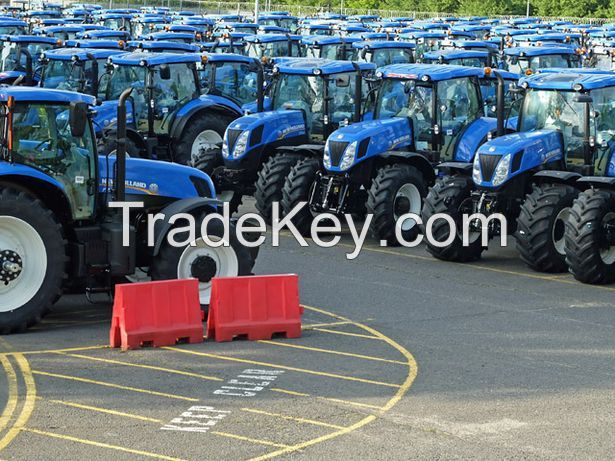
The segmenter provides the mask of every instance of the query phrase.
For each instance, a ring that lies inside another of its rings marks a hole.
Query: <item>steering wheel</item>
[[[50,144],[52,142],[52,138],[47,138],[36,145],[33,150],[39,151],[41,147],[46,144]]]

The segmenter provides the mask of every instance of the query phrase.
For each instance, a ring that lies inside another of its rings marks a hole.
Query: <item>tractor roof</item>
[[[197,62],[201,62],[201,55],[196,53],[152,53],[132,52],[110,57],[111,62],[118,65],[136,65],[153,66],[165,64],[176,64]]]
[[[588,72],[590,73],[576,72],[569,69],[567,73],[541,73],[526,77],[520,79],[519,84],[523,86],[527,86],[531,88],[550,90],[591,90],[615,86],[615,73],[602,73]]]
[[[106,49],[73,48],[58,48],[60,49],[50,50],[44,53],[46,58],[53,60],[69,61],[74,59],[81,61],[89,60],[91,56],[95,59],[105,59],[113,55],[124,53],[122,50]]]
[[[481,40],[453,40],[449,43],[456,48],[467,49],[487,49],[496,50],[498,49],[498,45],[492,42]],[[449,45],[448,41],[446,44]]]
[[[392,48],[397,49],[402,48],[411,49],[416,48],[415,44],[411,42],[395,41],[386,41],[366,41],[356,42],[352,44],[353,48],[362,49],[387,49]]]
[[[326,36],[305,36],[301,38],[301,43],[309,46],[314,45],[333,45],[345,43],[351,43],[356,42],[361,40],[360,38],[356,37]]]
[[[518,56],[522,57],[526,56],[531,57],[538,56],[551,55],[560,54],[558,55],[571,54],[575,54],[575,50],[573,48],[562,46],[549,46],[545,47],[531,46],[526,47],[516,47],[506,48],[504,51],[505,54],[509,56]]]
[[[32,35],[1,35],[0,40],[4,41],[20,43],[43,43],[57,45],[58,43],[58,39],[53,37],[38,36]]]
[[[9,86],[2,86],[0,89],[0,101],[6,102],[11,95],[16,102],[25,101],[34,103],[39,102],[71,103],[72,102],[85,102],[91,105],[95,104],[96,98],[92,96],[76,92],[52,89],[31,87]]]
[[[324,59],[290,58],[282,61],[274,67],[274,71],[287,74],[312,75],[320,74],[325,75],[344,72],[351,72],[355,71],[355,64],[362,71],[375,70],[375,65],[370,63],[353,63],[349,61],[344,61]]]
[[[124,49],[125,42],[121,40],[97,39],[89,40],[81,39],[76,40],[67,40],[64,44],[68,47],[90,48],[103,49]]]
[[[445,60],[455,59],[476,58],[486,58],[490,55],[489,51],[481,50],[450,49],[443,50],[439,50],[425,53],[424,56],[427,59],[432,60],[436,60],[440,59]]]
[[[249,43],[266,43],[282,41],[286,41],[290,39],[294,41],[302,40],[300,39],[303,38],[299,35],[273,34],[265,34],[261,35],[249,35],[244,38],[245,41]]]
[[[485,76],[483,68],[452,65],[426,64],[393,64],[378,69],[377,75],[384,78],[393,78],[415,80],[434,81],[438,81],[464,77],[470,77],[474,76],[481,77]]]
[[[222,62],[232,62],[250,64],[257,62],[255,59],[247,56],[238,54],[230,53],[208,53],[203,53],[203,56],[206,56],[208,61],[213,63]]]
[[[127,47],[152,51],[158,50],[161,51],[168,50],[172,50],[190,52],[197,52],[201,50],[198,45],[186,43],[175,42],[162,40],[150,41],[145,40],[143,41],[131,41],[127,42]]]
[[[195,40],[195,34],[191,32],[161,31],[143,35],[142,38],[144,40],[170,40],[174,39],[189,40]]]

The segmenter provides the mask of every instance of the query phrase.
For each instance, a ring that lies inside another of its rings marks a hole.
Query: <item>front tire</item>
[[[389,245],[398,245],[395,233],[396,222],[404,213],[414,213],[418,216],[421,212],[422,203],[427,191],[426,183],[420,171],[411,165],[401,164],[387,165],[380,169],[368,192],[367,207],[367,213],[374,215],[370,227],[371,235],[378,240],[386,240]],[[408,242],[418,235],[419,227],[415,221],[406,220],[402,226],[402,237]]]
[[[521,208],[517,222],[516,243],[522,260],[532,269],[539,272],[565,272],[568,266],[565,260],[564,235],[565,228],[573,201],[578,195],[578,190],[568,185],[558,184],[544,184],[534,187],[532,193],[528,194]]]
[[[61,227],[51,211],[42,202],[23,191],[7,186],[0,186],[0,270],[0,334],[23,332],[26,328],[39,322],[61,295],[66,266],[66,244]]]
[[[614,233],[615,223],[615,192],[610,191],[589,189],[579,195],[571,209],[570,216],[566,226],[565,239],[566,260],[569,266],[570,271],[576,279],[584,283],[595,284],[606,284],[615,282],[615,245],[612,240],[607,240],[607,232]]]
[[[422,213],[423,224],[436,214],[445,214],[452,217],[458,230],[462,228],[464,214],[472,215],[473,211],[473,206],[471,194],[472,190],[472,182],[470,178],[463,176],[451,176],[438,181],[426,197]],[[470,234],[469,246],[464,246],[462,236],[458,231],[452,243],[443,248],[433,245],[427,241],[426,250],[436,258],[444,261],[467,262],[478,260],[486,247],[482,247],[481,235]],[[432,230],[433,238],[440,243],[446,241],[450,235],[450,227],[442,218],[433,222]]]
[[[309,202],[310,195],[317,173],[320,169],[320,164],[318,160],[310,157],[302,160],[293,167],[285,182],[282,192],[282,209],[285,216],[289,213],[301,202]],[[313,215],[308,204],[301,209],[294,217],[292,221],[299,232],[304,236],[309,236],[313,219]]]
[[[190,164],[194,158],[196,160],[202,157],[206,160],[210,152],[212,157],[218,157],[220,162],[222,161],[219,147],[223,140],[226,129],[231,121],[228,117],[224,117],[217,114],[210,113],[195,117],[188,122],[174,148],[174,162],[184,164]],[[200,168],[211,168],[215,162],[209,157],[207,166],[204,159]]]
[[[234,226],[231,226],[229,234],[230,246],[210,247],[199,237],[196,241],[196,246],[187,245],[183,247],[175,247],[170,245],[166,239],[158,255],[153,259],[150,271],[152,280],[164,280],[190,278],[197,278],[199,282],[199,293],[201,305],[209,305],[211,290],[211,278],[216,277],[226,277],[250,275],[255,262],[252,252],[238,241]],[[223,225],[218,219],[208,223],[207,234],[211,241],[222,241],[224,234]],[[184,241],[188,235],[176,235],[175,241]],[[197,220],[197,229],[200,229],[200,221]]]
[[[259,172],[255,186],[256,188],[254,196],[256,201],[255,205],[260,214],[265,220],[270,222],[272,217],[272,207],[274,202],[279,202],[282,198],[282,190],[286,180],[292,168],[304,157],[297,154],[290,154],[286,153],[276,155],[268,159]]]

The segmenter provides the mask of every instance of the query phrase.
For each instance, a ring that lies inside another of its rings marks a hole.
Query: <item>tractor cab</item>
[[[266,35],[254,35],[245,37],[245,54],[250,57],[267,61],[273,58],[280,57],[298,57],[302,55],[301,45],[300,44],[301,36],[285,34],[270,34]]]
[[[288,30],[292,33],[296,33],[298,26],[299,19],[296,17],[288,15],[266,14],[264,15],[259,15],[257,21],[260,26],[274,26],[283,28]]]
[[[130,51],[139,51],[153,53],[163,52],[176,53],[195,53],[200,51],[200,46],[194,44],[173,42],[169,41],[160,40],[158,41],[131,41],[126,44],[126,48]]]
[[[444,32],[440,31],[430,32],[432,31],[423,31],[419,32],[414,32],[399,35],[399,41],[408,41],[416,44],[415,52],[415,58],[419,63],[422,59],[424,54],[432,51],[436,51],[440,49],[444,41],[448,39],[448,35]]]
[[[98,16],[97,23],[110,29],[121,31],[125,31],[131,36],[133,36],[135,32],[133,25],[133,15],[124,13],[109,13]]]
[[[600,45],[593,45],[589,51],[587,63],[588,67],[609,71],[615,71],[615,41],[611,41]]]
[[[4,18],[0,20],[0,35],[22,35],[27,34],[28,30],[28,25],[25,21],[14,19]]]
[[[504,49],[503,66],[507,71],[516,73],[522,76],[531,74],[538,69],[551,67],[564,68],[576,68],[580,67],[581,59],[574,49],[567,47],[554,46],[544,47],[531,46],[529,47],[513,47]]]
[[[39,81],[41,67],[40,60],[41,54],[49,50],[62,46],[63,42],[60,40],[48,37],[25,35],[17,36],[4,36],[0,38],[1,44],[1,53],[0,58],[1,62],[0,77],[0,83],[11,84],[21,76],[25,85],[34,85]]]
[[[79,25],[63,25],[61,26],[50,26],[41,28],[37,28],[32,31],[33,35],[38,35],[55,38],[64,41],[75,39],[78,33],[82,32],[85,30],[83,26]]]
[[[45,52],[42,59],[43,66],[40,87],[58,89],[83,93],[98,97],[98,84],[101,77],[105,72],[108,57],[123,53],[123,50],[94,49],[82,48],[62,48]]]
[[[334,35],[334,31],[333,27],[327,24],[309,23],[302,23],[297,32],[300,35],[312,36],[316,35],[323,36],[330,36]]]
[[[446,49],[432,52],[424,53],[422,62],[429,64],[439,64],[458,65],[472,67],[491,67],[498,68],[499,64],[496,56],[488,51],[474,50]]]
[[[352,60],[372,63],[379,67],[394,64],[412,63],[415,62],[414,55],[415,44],[410,42],[392,41],[363,41],[353,43],[352,46],[355,53]]]
[[[303,54],[308,58],[317,59],[350,60],[354,56],[352,44],[360,40],[359,38],[333,36],[329,37],[323,36],[314,36],[310,37],[304,37],[300,40],[304,50]]]

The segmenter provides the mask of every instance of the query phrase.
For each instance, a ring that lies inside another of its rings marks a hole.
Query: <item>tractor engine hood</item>
[[[410,120],[405,118],[390,118],[390,119],[366,121],[340,128],[332,133],[329,137],[326,144],[323,161],[326,169],[333,172],[342,172],[367,159],[384,154],[385,152],[412,145],[412,130]]]
[[[290,138],[301,137],[307,137],[307,132],[304,112],[300,110],[277,110],[273,111],[252,114],[241,117],[233,121],[227,128],[223,142],[222,153],[225,160],[236,160],[240,159],[255,149],[261,149],[268,145],[282,144]]]
[[[148,198],[155,199],[171,199],[176,200],[198,196],[210,198],[216,198],[215,188],[212,181],[208,175],[196,169],[179,164],[146,159],[126,158],[126,179],[125,183],[127,200],[141,200],[147,202]],[[113,185],[113,173],[115,165],[115,156],[108,157],[100,155],[99,160],[100,182],[98,191],[102,194],[107,193]],[[169,178],[174,178],[170,182]]]
[[[548,163],[561,160],[564,154],[562,134],[558,131],[545,129],[528,132],[515,133],[496,138],[482,145],[478,150],[474,160],[473,169],[473,180],[477,186],[488,188],[498,188],[511,179],[527,171]]]
[[[93,114],[92,119],[95,133],[97,136],[108,130],[115,131],[117,122],[117,112],[118,100],[110,100],[103,102],[99,105],[93,107]],[[126,103],[126,113],[127,111],[126,120],[128,125],[134,124],[133,110],[133,106],[130,100]]]

